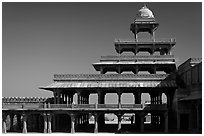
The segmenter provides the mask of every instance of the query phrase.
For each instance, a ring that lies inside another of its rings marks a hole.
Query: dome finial
[[[154,18],[154,16],[151,10],[148,9],[145,3],[144,4],[144,5],[139,11],[141,17],[144,18]]]
[[[144,4],[143,8],[147,8],[146,4],[144,2]]]

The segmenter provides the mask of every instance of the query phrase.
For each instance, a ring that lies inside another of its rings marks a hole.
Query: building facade
[[[178,88],[176,92],[174,106],[175,111],[177,118],[177,129],[182,131],[183,130],[189,130],[193,132],[196,132],[201,133],[202,131],[202,62],[201,58],[191,58],[179,66],[177,72],[176,71],[177,77],[177,83],[179,87]]]
[[[138,12],[137,16],[131,24],[130,29],[134,36],[133,40],[123,40],[119,39],[115,41],[115,49],[118,55],[101,56],[100,62],[92,63],[95,70],[100,72],[100,74],[55,74],[54,76],[53,83],[47,86],[40,87],[38,88],[53,92],[53,97],[51,98],[39,100],[39,98],[3,98],[3,106],[2,110],[3,116],[3,123],[2,128],[4,134],[8,131],[20,131],[24,133],[31,132],[42,132],[46,133],[59,132],[68,132],[72,133],[85,131],[83,128],[87,128],[86,131],[93,132],[95,133],[102,132],[110,127],[105,122],[105,114],[110,113],[116,115],[118,120],[116,127],[110,128],[116,133],[125,131],[134,132],[151,132],[156,130],[156,132],[168,133],[177,122],[175,120],[173,100],[178,87],[176,77],[177,76],[170,76],[176,72],[176,67],[174,55],[171,55],[171,50],[176,43],[174,39],[159,41],[155,39],[155,32],[159,25],[152,12],[144,5]],[[134,104],[125,104],[121,103],[121,94],[130,93],[134,95]],[[107,104],[105,101],[105,95],[109,93],[116,93],[118,97],[118,104]],[[131,124],[127,127],[122,128],[121,120],[126,113],[133,115],[132,117]],[[141,102],[141,95],[147,92],[150,96],[151,102],[146,104]],[[144,41],[138,38],[138,35],[143,31],[152,37]],[[90,94],[97,94],[97,104],[90,104],[89,99]],[[167,99],[167,103],[162,103],[162,94],[165,94]],[[94,116],[94,123],[92,126],[89,121],[90,116]],[[77,93],[77,103],[74,103],[73,96]],[[148,116],[150,124],[146,125],[145,116]],[[132,52],[132,55],[123,55],[123,52]],[[10,119],[10,125],[9,130],[7,120],[8,116]],[[147,55],[138,55],[142,52],[150,53]],[[14,128],[14,117],[17,125]],[[111,74],[108,72],[116,72],[116,74]],[[128,74],[125,72],[133,72]],[[181,112],[177,115],[180,116]]]

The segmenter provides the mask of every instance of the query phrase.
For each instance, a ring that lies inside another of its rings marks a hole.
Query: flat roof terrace
[[[128,55],[124,56],[122,55],[118,56],[120,55],[115,56],[117,55],[113,56],[115,55],[111,55],[107,56],[101,56],[100,62],[101,60],[101,62],[104,61],[138,61],[136,62],[143,61],[155,61],[153,62],[160,61],[171,62],[175,62],[175,60],[174,55],[150,55],[146,56],[134,55],[130,55],[132,56]]]
[[[132,89],[138,88],[176,88],[177,86],[176,81],[173,79],[164,80],[168,77],[168,74],[145,74],[143,75],[137,74],[89,74],[58,74],[54,75],[54,82],[47,86],[38,87],[41,89],[43,89],[51,91],[61,90],[75,92],[75,90],[80,90],[78,89],[85,90],[90,92],[94,92],[97,90],[105,90],[109,92],[113,91],[113,92],[119,88],[123,89],[127,91],[132,91]],[[148,91],[148,89],[146,90],[144,89],[143,91]]]
[[[126,40],[116,39],[114,43],[115,44],[115,48],[117,52],[117,53],[121,53],[125,51],[131,51],[136,54],[137,52],[142,51],[154,52],[156,51],[165,50],[166,52],[166,53],[176,44],[176,40],[172,38],[170,39],[166,39],[154,41],[150,41],[146,40],[137,41],[133,39],[134,40]]]

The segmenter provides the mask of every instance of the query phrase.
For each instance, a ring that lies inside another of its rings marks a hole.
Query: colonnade
[[[76,124],[78,125],[83,124],[89,124],[89,120],[90,114],[94,115],[95,120],[94,127],[94,132],[98,134],[98,124],[103,125],[105,122],[104,116],[105,112],[98,112],[100,111],[94,112],[88,111],[87,113],[78,111],[76,112],[72,112],[68,110],[64,110],[62,114],[66,114],[70,117],[69,122],[70,120],[70,126],[71,133],[74,133]],[[81,91],[77,91],[74,93],[65,94],[59,91],[58,92],[54,92],[54,104],[72,104],[73,102],[73,97],[76,92],[77,94],[77,104],[89,104],[89,97],[90,93],[85,94]],[[43,111],[37,111],[39,112],[34,114],[40,114],[41,117],[43,122],[41,128],[43,133],[52,133],[52,128],[55,132],[55,127],[59,125],[59,118],[62,116],[55,116],[58,115],[58,111],[47,112]],[[159,113],[150,111],[151,115],[151,120],[152,124],[157,125],[161,125],[161,122],[165,127],[164,129],[166,133],[168,130],[168,111],[164,114]],[[24,133],[27,133],[28,129],[27,128],[28,115],[31,115],[35,113],[22,112],[24,111],[18,113],[17,116],[17,123],[21,122],[22,123],[18,125],[19,129]],[[140,122],[139,125],[140,131],[143,132],[144,130],[144,122],[145,114],[142,110],[142,112],[135,112],[135,119],[137,123]],[[151,104],[162,104],[162,93],[157,91],[158,92],[153,92],[149,93],[150,95],[151,100]],[[105,104],[105,96],[107,92],[99,91],[94,92],[97,93],[98,97],[98,104]],[[137,92],[133,92],[134,98],[135,99],[134,103],[137,104],[141,104],[141,95],[142,93],[139,89]],[[121,118],[124,113],[122,112],[116,112],[118,113],[114,113],[118,118],[118,126],[117,130],[120,131],[121,129]],[[3,133],[6,133],[6,118],[8,114],[7,115],[4,111],[2,125],[3,130],[2,128]],[[171,107],[171,104],[172,100],[168,100],[172,98],[172,94],[168,93],[164,93],[167,95],[167,103],[168,107]],[[116,91],[116,92],[118,96],[118,103],[120,107],[121,102],[121,98],[123,91],[121,90]],[[11,119],[11,131],[13,128],[13,124],[12,126],[14,114],[9,114]],[[38,124],[36,123],[34,118],[33,123],[34,124]]]
[[[59,90],[58,92],[54,92],[54,104],[73,104],[73,98],[75,93],[69,94],[61,93]],[[90,93],[84,94],[79,91],[77,93],[76,91],[77,97],[77,104],[89,104],[89,97]],[[98,104],[105,104],[105,97],[106,93],[104,92],[99,91],[97,92],[98,98]],[[135,100],[134,104],[141,104],[141,92],[135,92],[133,93]],[[118,104],[121,104],[121,97],[123,92],[118,92],[120,91],[116,92],[118,96]]]

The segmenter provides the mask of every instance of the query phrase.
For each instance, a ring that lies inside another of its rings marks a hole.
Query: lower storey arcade
[[[2,129],[3,133],[12,132],[28,133],[31,132],[47,133],[60,132],[72,133],[79,132],[89,132],[93,133],[104,132],[104,131],[118,133],[123,131],[138,132],[138,133],[143,132],[149,131],[150,127],[146,127],[145,118],[150,112],[151,116],[151,124],[148,125],[154,127],[152,130],[158,129],[156,130],[163,132],[168,132],[168,110],[153,111],[155,110],[140,110],[118,109],[114,109],[110,110],[106,109],[102,109],[90,109],[89,110],[83,109],[55,109],[33,110],[3,110],[3,120]],[[105,120],[105,114],[109,114],[111,113],[117,116],[117,124],[107,124]],[[131,124],[122,124],[122,116],[127,113],[132,113],[131,120]],[[92,124],[90,121],[90,118],[92,115],[94,119]],[[7,121],[9,117],[10,121],[9,125]],[[109,129],[111,125],[111,130]]]

